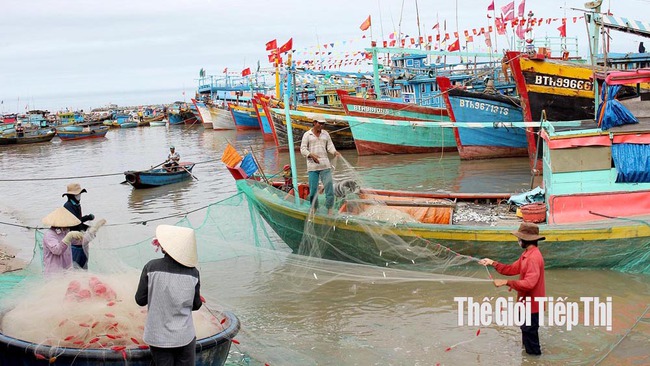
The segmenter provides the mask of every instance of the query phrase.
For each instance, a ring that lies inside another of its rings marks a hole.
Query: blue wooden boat
[[[480,129],[458,127],[454,131],[460,158],[465,160],[470,159],[479,159],[509,157],[528,156],[526,130],[522,128],[499,127],[499,122],[513,122],[524,121],[519,99],[498,93],[490,94],[483,92],[471,91],[453,87],[449,78],[445,77],[438,77],[437,82],[444,99],[449,117],[452,122],[488,122],[495,123],[495,127],[491,129],[484,128]]]
[[[129,348],[125,349],[124,353],[115,351],[110,348],[100,349],[88,349],[57,347],[23,341],[0,333],[0,365],[22,365],[27,366],[48,365],[111,366],[121,366],[127,364],[131,366],[148,366],[153,364],[150,349]],[[222,312],[225,318],[224,329],[220,332],[211,336],[197,340],[196,345],[196,365],[205,366],[221,366],[225,364],[233,339],[241,327],[239,319],[232,312]]]
[[[64,126],[56,128],[56,132],[61,140],[73,140],[95,138],[104,138],[109,129],[109,126],[87,126],[71,125],[69,126]]]
[[[232,114],[237,130],[249,130],[260,129],[259,120],[258,122],[256,111],[251,107],[247,107],[230,103],[229,104],[229,108]]]
[[[162,168],[146,170],[144,171],[128,171],[124,173],[125,175],[126,182],[130,184],[135,188],[149,188],[176,183],[192,178],[191,172],[195,164],[190,162],[181,162],[180,166],[186,168],[175,171],[169,172]]]

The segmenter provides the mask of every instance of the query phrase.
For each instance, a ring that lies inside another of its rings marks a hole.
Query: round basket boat
[[[67,348],[41,345],[17,339],[0,333],[0,365],[20,365],[24,366],[41,365],[51,365],[100,366],[124,366],[125,362],[130,366],[149,366],[153,364],[150,349],[124,349],[125,353],[108,349],[93,349]],[[225,328],[220,332],[211,336],[197,340],[196,345],[196,365],[205,366],[221,366],[225,364],[233,340],[240,328],[240,323],[237,317],[231,312],[223,312],[224,317],[228,320],[224,323]]]

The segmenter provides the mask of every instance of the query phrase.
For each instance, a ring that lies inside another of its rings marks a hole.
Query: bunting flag
[[[360,29],[363,31],[365,31],[370,28],[371,24],[371,16],[369,15],[367,19],[360,25]]]
[[[266,50],[273,50],[277,48],[277,41],[278,40],[274,39],[273,40],[266,43]]]
[[[460,49],[460,44],[459,39],[455,39],[457,40],[450,45],[449,46],[447,50],[450,52],[459,51]]]
[[[561,26],[557,28],[560,33],[560,37],[566,37],[566,23],[567,22],[563,21]]]
[[[234,168],[238,162],[239,163],[243,158],[230,143],[228,143],[222,155],[221,160],[221,161],[229,167]]]
[[[525,9],[525,0],[521,0],[521,2],[518,7],[518,17],[524,17]]]
[[[243,77],[251,74],[251,72],[250,68],[245,68],[247,69],[242,70],[241,74],[242,76]]]
[[[286,43],[279,48],[279,53],[282,53],[290,51],[292,48],[292,38],[290,38]]]
[[[502,16],[503,21],[510,21],[515,19],[514,8],[514,0],[513,1],[509,3],[501,8]]]

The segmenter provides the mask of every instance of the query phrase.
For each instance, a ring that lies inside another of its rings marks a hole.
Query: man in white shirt
[[[170,154],[169,154],[166,162],[163,167],[167,172],[176,171],[178,168],[180,159],[180,155],[179,153],[175,151],[175,147],[174,146],[170,146]]]
[[[309,184],[309,201],[312,207],[312,214],[318,208],[318,190],[319,180],[323,182],[326,198],[326,207],[328,210],[328,214],[332,215],[332,210],[334,203],[334,194],[330,160],[327,153],[337,156],[341,155],[335,148],[327,131],[323,130],[324,120],[316,119],[312,128],[304,134],[302,138],[300,152],[307,160],[307,165]]]

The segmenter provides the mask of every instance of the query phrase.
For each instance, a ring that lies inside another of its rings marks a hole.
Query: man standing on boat
[[[168,156],[167,160],[163,166],[165,170],[169,172],[174,171],[178,168],[180,159],[180,155],[179,153],[175,151],[174,145],[170,146],[170,152]]]
[[[519,275],[519,280],[511,280],[495,279],[493,284],[497,287],[506,286],[517,291],[519,301],[523,301],[527,298],[531,299],[531,314],[530,325],[525,324],[521,326],[523,344],[527,353],[533,355],[541,355],[541,350],[538,333],[539,325],[539,302],[535,301],[534,297],[545,297],[544,259],[538,248],[538,241],[546,239],[539,235],[539,228],[536,224],[523,222],[517,231],[512,232],[518,239],[518,243],[524,251],[520,258],[511,265],[502,264],[489,258],[481,259],[478,263],[485,266],[493,266],[499,274],[510,276]]]
[[[331,216],[334,203],[334,194],[330,160],[327,153],[337,156],[341,155],[335,148],[328,132],[323,130],[324,120],[316,119],[313,123],[313,127],[305,133],[302,138],[300,150],[301,154],[306,158],[309,184],[309,201],[312,208],[311,213],[315,212],[318,206],[318,193],[319,180],[323,182],[326,198],[326,208]]]

